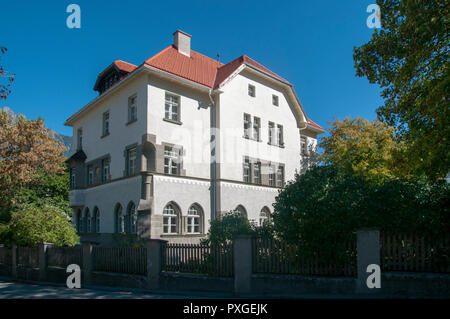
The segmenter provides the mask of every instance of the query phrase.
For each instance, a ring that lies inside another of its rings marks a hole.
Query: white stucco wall
[[[83,150],[87,157],[86,162],[87,162],[110,153],[111,158],[110,169],[111,179],[123,177],[125,168],[125,159],[124,155],[125,147],[134,143],[141,143],[142,134],[145,134],[147,125],[147,92],[146,77],[140,77],[129,82],[118,90],[111,94],[101,101],[88,112],[82,115],[73,125],[73,149],[76,153],[77,145],[77,130],[81,127],[83,131]],[[128,98],[136,93],[137,96],[137,121],[131,124],[127,125],[128,119]],[[109,128],[110,134],[102,139],[103,127],[103,113],[109,110]]]

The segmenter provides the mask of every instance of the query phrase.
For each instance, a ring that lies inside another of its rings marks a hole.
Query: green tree
[[[64,245],[73,246],[79,243],[79,239],[73,226],[70,221],[68,216],[58,208],[50,206],[38,206],[31,204],[23,204],[20,209],[13,211],[10,222],[5,225],[0,225],[0,241],[8,245],[15,243],[21,246],[32,247],[36,246],[39,242],[50,242],[60,246]]]
[[[324,149],[321,159],[324,163],[333,165],[338,168],[340,172],[361,176],[365,176],[372,181],[380,182],[388,178],[399,177],[405,177],[409,175],[408,161],[404,159],[404,145],[396,140],[393,128],[377,120],[370,122],[368,120],[358,117],[353,119],[347,117],[342,121],[338,119],[330,123],[329,136],[323,137],[319,145]]]
[[[440,181],[430,185],[417,180],[397,179],[387,179],[381,183],[369,183],[365,177],[342,173],[334,166],[315,166],[302,175],[296,175],[295,180],[290,182],[276,198],[273,215],[274,229],[277,237],[290,243],[296,243],[302,247],[302,252],[306,254],[317,254],[326,260],[342,260],[345,256],[345,243],[355,238],[355,231],[360,228],[367,227],[377,227],[384,231],[401,232],[414,232],[431,236],[438,236],[447,233],[450,228],[450,188],[445,182]]]
[[[385,103],[377,109],[378,118],[389,125],[397,128],[400,137],[407,142],[408,157],[417,174],[423,174],[432,179],[445,177],[450,168],[450,145],[449,94],[450,90],[449,57],[449,13],[450,3],[446,0],[376,0],[380,7],[382,28],[378,31],[376,30],[368,43],[354,49],[354,59],[357,76],[366,76],[371,83],[377,83],[383,89],[381,95],[385,99]]]

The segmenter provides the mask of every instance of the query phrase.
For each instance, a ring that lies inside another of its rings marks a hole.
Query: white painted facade
[[[73,155],[79,151],[77,132],[82,127],[83,140],[81,150],[86,157],[81,160],[68,160],[79,182],[70,192],[70,201],[75,216],[89,209],[91,215],[97,206],[99,213],[99,228],[89,230],[97,235],[83,234],[89,239],[117,232],[117,218],[115,210],[119,203],[124,211],[132,201],[139,219],[136,231],[142,237],[161,238],[176,242],[196,242],[208,232],[210,220],[239,206],[244,207],[249,219],[257,221],[263,207],[273,212],[273,204],[280,188],[267,185],[267,176],[261,186],[243,181],[243,162],[245,156],[266,163],[281,164],[284,168],[284,181],[291,180],[300,168],[301,151],[300,146],[300,134],[306,134],[308,143],[315,146],[316,136],[322,131],[306,125],[307,116],[287,85],[249,67],[240,67],[215,90],[147,68],[143,64],[70,118],[66,124],[73,127]],[[110,156],[110,181],[88,185],[84,182],[88,177],[87,168],[90,162],[97,174],[100,160],[103,156]],[[164,172],[164,150],[167,144],[182,148],[180,171],[175,176]],[[163,227],[163,211],[168,203],[173,203],[179,211],[176,234],[165,234]],[[260,119],[260,142],[243,137],[244,113]],[[179,97],[179,123],[165,120],[165,99],[167,93]],[[193,203],[202,210],[199,234],[188,234],[188,212]],[[283,126],[284,147],[268,144],[269,121]],[[134,145],[138,150],[137,172],[131,176],[127,176],[127,148]],[[128,125],[128,99],[134,95],[137,99],[137,120]],[[109,135],[102,137],[103,113],[109,111]],[[255,87],[255,97],[249,96],[248,89],[249,84]],[[211,144],[211,135],[219,139],[218,145]],[[278,106],[273,105],[272,95],[278,96]],[[82,223],[83,219],[75,217],[74,223]],[[215,152],[216,162],[211,155],[212,148]]]

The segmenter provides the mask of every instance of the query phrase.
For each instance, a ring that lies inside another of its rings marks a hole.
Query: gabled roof
[[[191,50],[190,57],[178,52],[178,50],[172,45],[143,62],[147,65],[202,85],[209,88],[213,88],[217,70],[223,64],[206,56]]]
[[[76,161],[84,161],[87,157],[83,150],[80,150],[75,153],[69,158],[65,161],[67,162]]]
[[[97,90],[98,88],[99,83],[104,75],[110,71],[110,70],[114,69],[120,73],[125,74],[131,73],[133,71],[137,68],[137,66],[133,64],[120,60],[116,60],[98,75],[96,82],[94,86],[94,90]]]

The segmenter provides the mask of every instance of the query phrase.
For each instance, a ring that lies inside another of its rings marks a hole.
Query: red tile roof
[[[114,61],[115,66],[120,70],[126,72],[130,73],[130,72],[134,71],[137,67],[136,65],[120,60],[115,60],[117,61]]]
[[[223,64],[206,56],[191,50],[190,57],[180,53],[178,51],[173,45],[171,45],[144,62],[145,64],[158,69],[183,78],[210,88],[213,88],[218,68],[222,66]]]
[[[323,130],[323,128],[311,120],[307,119],[309,120],[307,121],[309,125],[318,129]]]

